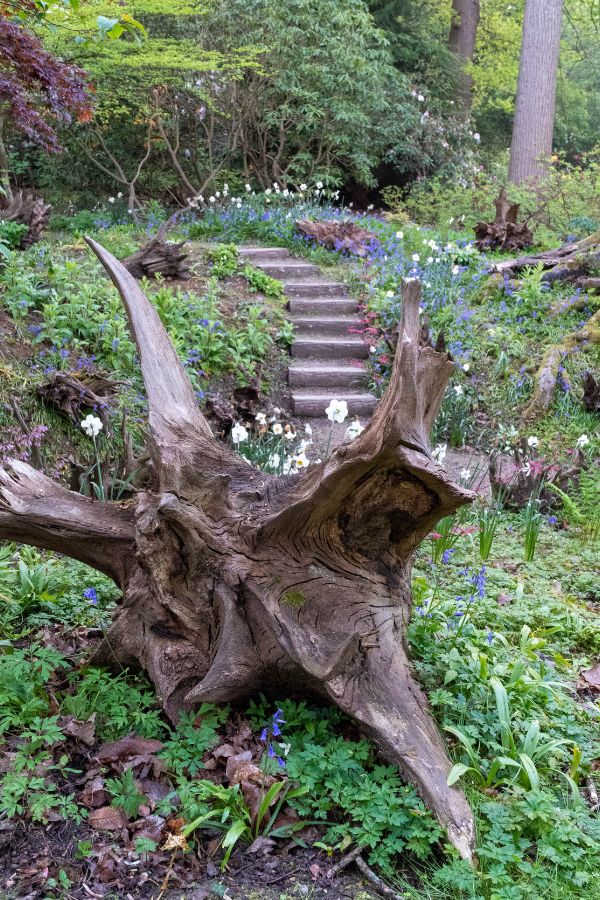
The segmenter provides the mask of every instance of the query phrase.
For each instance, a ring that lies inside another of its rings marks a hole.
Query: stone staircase
[[[364,360],[368,355],[368,349],[362,337],[350,331],[361,326],[356,303],[348,296],[345,284],[322,277],[317,267],[291,256],[287,250],[280,248],[258,248],[246,247],[240,249],[240,257],[282,282],[289,302],[290,318],[294,326],[295,334],[291,350],[292,361],[287,371],[294,415],[322,418],[331,399],[344,400],[348,403],[349,417],[372,415],[377,399],[366,390]]]

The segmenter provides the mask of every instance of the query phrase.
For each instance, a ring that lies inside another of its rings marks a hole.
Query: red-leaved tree
[[[56,57],[46,49],[38,36],[21,20],[14,17],[14,3],[0,3],[0,181],[9,201],[12,197],[9,178],[5,138],[8,129],[19,132],[49,152],[57,152],[61,150],[56,131],[58,125],[76,119],[83,122],[91,117],[88,82],[83,70]],[[26,0],[18,5],[33,17],[35,13],[35,5]]]

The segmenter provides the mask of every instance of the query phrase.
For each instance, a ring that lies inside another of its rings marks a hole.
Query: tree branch
[[[163,490],[189,489],[190,484],[197,484],[199,473],[203,471],[221,475],[227,470],[230,474],[243,470],[247,474],[250,467],[228,447],[217,441],[196,402],[193,390],[182,364],[156,311],[139,286],[135,279],[119,261],[94,240],[86,237],[86,241],[107,271],[120,294],[129,320],[131,332],[137,346],[148,402],[151,439],[150,451]]]
[[[24,462],[12,460],[9,471],[0,468],[0,539],[21,542],[58,552],[79,560],[106,574],[121,586],[126,582],[127,572],[134,555],[134,527],[133,510],[121,504],[97,502],[67,490]]]

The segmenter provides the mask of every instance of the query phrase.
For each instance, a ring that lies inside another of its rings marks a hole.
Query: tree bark
[[[365,432],[301,476],[277,477],[259,472],[215,438],[196,404],[191,385],[154,308],[126,269],[96,242],[87,239],[121,293],[137,347],[149,405],[148,487],[125,505],[93,503],[96,513],[88,523],[91,502],[58,488],[68,517],[57,522],[58,508],[46,479],[39,492],[28,468],[19,462],[0,481],[0,537],[50,546],[110,573],[122,587],[124,598],[106,638],[92,661],[145,668],[170,718],[199,703],[235,701],[257,690],[303,692],[327,698],[356,719],[416,786],[464,858],[473,859],[474,818],[461,790],[447,785],[450,760],[423,693],[412,672],[404,637],[411,609],[410,571],[413,553],[439,519],[473,498],[432,459],[427,438],[453,368],[447,354],[419,344],[419,282],[406,281],[398,345],[390,385]],[[81,545],[89,526],[89,550]]]
[[[448,42],[449,49],[457,56],[460,67],[457,82],[457,98],[463,109],[467,114],[471,111],[473,81],[467,67],[472,62],[480,16],[480,0],[452,0],[452,19]]]
[[[543,177],[547,170],[547,163],[552,151],[556,89],[562,16],[562,0],[526,0],[515,115],[513,128],[509,167],[509,180],[515,184]]]

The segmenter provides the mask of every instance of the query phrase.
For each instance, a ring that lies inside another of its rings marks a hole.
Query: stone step
[[[354,333],[361,328],[361,320],[349,316],[312,316],[308,317],[297,317],[293,319],[296,336],[305,335],[312,335],[315,333],[319,333],[323,335],[339,335],[345,337],[352,334],[351,329],[354,329]]]
[[[268,275],[279,280],[296,282],[297,280],[318,278],[319,274],[319,270],[311,264],[292,260],[288,261],[282,260],[272,261],[261,261],[257,263],[258,267]]]
[[[354,300],[344,297],[335,297],[295,298],[293,297],[289,299],[289,309],[292,317],[324,316],[330,316],[356,314],[357,310],[357,305]]]
[[[348,425],[354,416],[370,416],[373,412],[378,399],[367,393],[340,392],[336,393],[331,391],[315,392],[298,392],[292,392],[293,413],[299,415],[324,418],[326,409],[332,399],[347,401],[349,414],[346,421]]]
[[[346,284],[339,282],[335,282],[320,280],[305,280],[303,281],[287,281],[285,287],[286,294],[291,297],[305,297],[314,298],[335,296],[342,297],[347,297]]]
[[[310,337],[296,337],[292,345],[290,354],[294,357],[327,359],[334,358],[356,359],[368,357],[368,350],[363,340],[359,337],[348,336],[347,338],[318,335],[314,335]]]
[[[290,260],[294,259],[286,248],[270,247],[272,248],[256,247],[241,247],[238,251],[239,256],[244,259],[249,259],[258,263],[262,261],[269,261],[281,259]]]
[[[363,365],[315,361],[293,363],[288,370],[288,382],[291,389],[304,388],[329,388],[339,390],[358,389],[363,385],[366,375]]]

